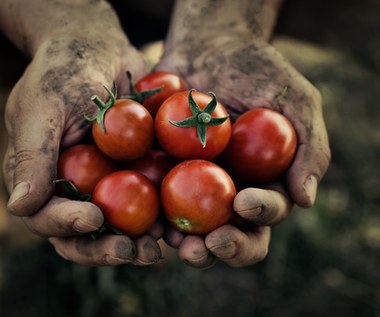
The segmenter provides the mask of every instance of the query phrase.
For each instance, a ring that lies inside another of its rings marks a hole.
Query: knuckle
[[[329,146],[327,146],[322,153],[323,153],[323,156],[325,160],[325,165],[328,166],[330,164],[332,156],[331,150]]]
[[[322,104],[322,100],[323,100],[321,92],[315,87],[313,85],[311,88],[311,95],[313,99],[315,104],[319,106],[323,105]]]
[[[268,246],[264,246],[266,247],[261,248],[256,257],[256,262],[259,262],[265,259],[268,255],[269,251],[269,247]]]
[[[21,149],[23,150],[19,150],[15,155],[15,165],[18,166],[22,163],[27,162],[29,162],[35,160],[38,155],[38,154],[35,150]]]

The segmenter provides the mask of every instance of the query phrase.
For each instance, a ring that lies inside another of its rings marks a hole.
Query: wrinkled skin
[[[83,234],[99,229],[104,220],[101,211],[91,203],[79,202],[53,196],[54,184],[59,149],[68,147],[79,142],[89,130],[90,124],[84,118],[84,114],[91,115],[98,109],[89,98],[96,93],[103,98],[107,97],[102,85],[111,86],[114,78],[120,86],[119,94],[128,94],[124,87],[129,87],[125,73],[128,68],[138,77],[143,76],[147,71],[143,58],[129,43],[120,27],[113,11],[107,6],[102,10],[94,10],[93,15],[101,15],[95,25],[86,24],[74,29],[55,33],[53,38],[41,42],[25,72],[12,91],[6,106],[6,125],[9,136],[9,143],[4,162],[4,173],[7,188],[11,194],[8,205],[9,212],[22,218],[29,229],[38,235],[49,239],[61,256],[68,260],[87,265],[113,265],[125,263],[148,264],[156,262],[162,255],[156,240],[160,234],[153,230],[152,234],[133,240],[126,236],[105,236],[95,242]],[[102,31],[109,29],[109,34]]]
[[[239,192],[234,201],[234,210],[253,225],[242,228],[229,224],[216,229],[205,237],[184,235],[167,227],[165,234],[166,242],[179,249],[179,257],[196,268],[210,267],[218,259],[234,267],[250,265],[264,259],[268,251],[270,239],[270,226],[278,224],[288,216],[294,203],[304,207],[312,206],[316,197],[317,187],[329,164],[330,156],[328,141],[321,110],[321,98],[316,89],[290,66],[267,42],[272,26],[267,27],[261,22],[274,20],[278,0],[258,1],[250,12],[242,7],[252,4],[251,0],[227,1],[196,0],[190,1],[180,0],[162,60],[155,69],[176,72],[184,78],[189,86],[205,92],[212,90],[223,104],[228,105],[232,118],[255,106],[271,107],[283,113],[294,125],[298,134],[299,146],[295,160],[282,183],[274,184],[265,189],[247,188]],[[99,228],[104,220],[99,208],[90,203],[72,201],[52,195],[59,149],[78,143],[88,130],[90,124],[83,119],[83,114],[92,115],[96,108],[88,99],[94,94],[106,99],[102,83],[111,86],[112,80],[118,81],[120,95],[128,94],[125,70],[129,69],[137,80],[147,72],[141,56],[129,43],[110,9],[107,5],[105,10],[91,12],[91,20],[71,15],[77,23],[65,24],[66,15],[52,23],[63,23],[52,36],[45,35],[41,41],[23,44],[20,36],[14,40],[19,47],[25,45],[33,59],[12,92],[6,106],[6,124],[9,135],[9,145],[4,162],[4,172],[7,188],[11,194],[8,206],[10,213],[21,217],[32,232],[49,239],[61,256],[68,260],[87,265],[115,265],[125,263],[144,265],[156,262],[161,255],[156,239],[162,235],[162,226],[158,224],[153,227],[149,235],[133,240],[126,236],[105,236],[94,242],[85,234]],[[105,4],[102,1],[71,1],[67,3]],[[227,18],[215,7],[217,3],[229,13]],[[274,3],[275,9],[261,11],[262,7]],[[277,99],[285,87],[289,88],[286,93]],[[241,12],[250,21],[242,22]],[[6,25],[9,20],[1,19],[0,24]],[[204,17],[211,12],[221,15]],[[207,23],[215,23],[216,27],[210,27]],[[46,1],[43,8],[49,8]],[[230,31],[220,32],[221,28]],[[89,21],[96,21],[93,26]]]
[[[185,32],[179,36],[174,34],[171,39],[174,43],[168,43],[163,57],[156,69],[176,72],[187,81],[188,86],[203,91],[214,91],[221,102],[229,107],[230,114],[235,118],[248,109],[261,106],[272,108],[284,114],[293,124],[298,134],[298,150],[294,161],[286,174],[283,182],[267,186],[266,190],[255,188],[247,188],[240,191],[235,199],[234,210],[242,217],[258,225],[249,230],[242,230],[231,225],[225,225],[208,234],[205,239],[197,236],[186,236],[170,228],[166,232],[165,238],[168,243],[178,248],[180,256],[188,263],[196,267],[208,267],[218,259],[237,267],[249,265],[264,259],[268,251],[270,239],[270,226],[280,223],[289,215],[294,203],[305,208],[311,207],[315,201],[318,184],[326,171],[330,160],[330,152],[327,134],[323,119],[321,97],[318,91],[301,75],[262,37],[254,38],[252,34],[238,31],[230,36],[225,34],[202,37],[202,32]]]

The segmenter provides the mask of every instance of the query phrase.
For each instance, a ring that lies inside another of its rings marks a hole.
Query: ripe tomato
[[[232,126],[232,133],[230,141],[224,153],[228,171],[233,175],[242,180],[254,184],[263,184],[277,180],[284,173],[291,163],[296,152],[297,146],[297,136],[294,128],[287,118],[281,114],[273,110],[264,108],[255,108],[241,115]]]
[[[180,163],[171,170],[165,177],[162,183],[161,190],[161,199],[162,205],[165,215],[168,220],[174,227],[183,232],[193,234],[206,234],[226,223],[230,219],[233,209],[233,201],[236,194],[236,190],[233,182],[230,176],[219,166],[211,162],[204,160],[189,160]]]
[[[153,184],[143,175],[134,171],[123,170],[112,173],[106,176],[98,183],[93,192],[92,202],[100,208],[104,215],[106,222],[130,237],[136,237],[146,232],[153,224],[156,220],[158,215],[160,203],[157,191]]]
[[[57,171],[57,178],[70,181],[78,190],[82,194],[91,194],[93,191],[96,185],[103,177],[112,172],[116,171],[116,165],[113,160],[102,153],[95,145],[85,144],[80,144],[69,148],[62,152],[58,160]]]
[[[141,102],[148,110],[154,118],[159,108],[164,101],[173,94],[187,89],[186,85],[182,78],[176,74],[169,72],[157,71],[146,75],[140,79],[136,82],[135,87],[138,92],[143,93],[151,90],[157,88],[162,87],[162,90],[156,93],[141,101]]]
[[[139,159],[132,161],[126,162],[125,167],[127,169],[136,171],[142,174],[148,178],[156,187],[156,188],[160,188],[163,179],[166,175],[178,162],[178,161],[162,150],[152,149],[145,156]]]
[[[216,157],[224,150],[228,143],[231,133],[231,122],[227,112],[223,105],[216,101],[215,95],[211,96],[200,92],[192,91],[183,91],[175,94],[168,98],[160,107],[155,119],[155,130],[157,139],[164,150],[173,156],[179,159],[201,159],[210,160]]]
[[[116,99],[116,91],[112,92],[108,90],[111,99],[105,104],[95,95],[92,100],[97,104],[100,109],[99,113],[93,118],[88,119],[93,120],[92,133],[96,144],[102,152],[114,159],[119,160],[133,160],[143,156],[148,152],[152,145],[154,138],[154,125],[152,117],[143,105],[137,102],[129,99]]]

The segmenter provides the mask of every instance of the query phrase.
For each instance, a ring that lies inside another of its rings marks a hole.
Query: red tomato
[[[165,152],[161,150],[151,149],[148,154],[141,158],[136,160],[127,162],[125,165],[126,169],[137,171],[145,176],[158,188],[160,187],[163,179],[166,175],[178,162],[178,161]]]
[[[230,141],[224,153],[228,169],[235,177],[253,184],[263,184],[274,181],[281,177],[291,163],[296,152],[297,146],[297,136],[294,128],[287,118],[281,114],[273,110],[264,108],[255,108],[241,115],[232,126],[232,133]]]
[[[203,160],[189,160],[181,163],[174,167],[165,177],[162,183],[161,190],[161,199],[162,205],[165,215],[168,220],[174,227],[183,232],[193,234],[206,234],[228,222],[232,214],[233,208],[233,201],[236,194],[236,190],[233,182],[230,176],[219,166],[211,162]]]
[[[115,171],[117,167],[113,160],[102,153],[95,145],[85,144],[80,144],[66,149],[59,157],[57,169],[57,178],[67,180],[74,184],[81,194],[91,194],[97,183],[105,176],[110,173]]]
[[[137,81],[135,85],[136,90],[141,93],[157,88],[162,87],[162,90],[147,98],[140,102],[148,109],[153,118],[154,118],[159,108],[164,101],[169,97],[175,93],[186,90],[187,88],[185,83],[181,77],[174,73],[168,72],[158,71],[148,74]]]
[[[130,237],[136,237],[146,232],[153,224],[156,220],[158,215],[160,203],[157,191],[153,184],[143,175],[134,171],[123,170],[112,173],[104,177],[96,186],[93,193],[92,202],[102,210],[107,223]]]
[[[173,156],[179,159],[201,159],[210,160],[216,157],[224,150],[228,143],[231,133],[231,122],[227,112],[223,105],[218,102],[209,95],[199,92],[184,91],[175,94],[168,98],[161,106],[155,118],[155,130],[157,139],[164,150]],[[210,104],[215,100],[215,107],[210,114],[205,115],[206,109],[210,109]],[[181,122],[190,123],[191,127],[177,126],[172,123],[181,123]],[[199,109],[191,109],[191,96]],[[206,117],[207,121],[212,120],[207,123],[200,122],[204,119],[204,114]],[[214,124],[214,120],[217,121],[218,125]],[[205,137],[201,136],[205,133]]]
[[[129,99],[117,99],[115,103],[106,110],[104,117],[104,131],[97,120],[93,121],[93,126],[92,131],[95,142],[102,152],[114,159],[119,160],[133,160],[142,157],[148,152],[152,145],[154,137],[154,125],[152,117],[143,105],[137,102]]]

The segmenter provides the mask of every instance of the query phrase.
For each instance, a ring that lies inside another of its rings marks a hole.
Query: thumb
[[[11,122],[8,120],[7,124],[9,135],[9,141],[7,151],[4,160],[4,173],[6,185],[10,194],[8,205],[8,211],[17,216],[26,216],[34,213],[47,201],[54,191],[54,181],[56,177],[56,170],[60,139],[62,132],[62,125],[59,119],[54,119],[46,113],[28,112],[26,116],[24,111],[19,111],[19,116]]]
[[[286,181],[288,190],[295,203],[301,207],[308,208],[312,206],[316,198],[318,185],[325,173],[329,165],[331,156],[326,128],[323,120],[322,111],[320,111],[319,115],[314,116],[313,119],[312,129],[307,129],[307,132],[300,129],[298,129],[298,133],[299,143],[297,153],[293,163],[286,175]]]

